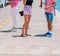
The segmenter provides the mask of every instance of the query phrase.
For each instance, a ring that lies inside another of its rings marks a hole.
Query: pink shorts
[[[31,6],[27,5],[25,5],[24,8],[24,14],[29,15],[33,14],[32,13],[32,9]]]

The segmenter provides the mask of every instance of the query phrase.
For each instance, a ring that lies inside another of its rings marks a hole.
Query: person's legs
[[[47,21],[48,25],[48,31],[51,31],[52,33],[52,26],[53,28],[52,23],[51,21]]]
[[[54,17],[53,13],[49,13],[49,19],[47,20],[48,26],[48,31],[52,32],[53,24],[52,26],[53,20],[53,15]]]
[[[28,29],[31,18],[32,12],[31,6],[28,6],[27,10],[28,9],[27,13],[28,11],[28,16],[26,28],[25,35],[30,36],[32,36],[26,32],[28,32]]]
[[[31,16],[31,6],[26,5],[24,8],[24,17],[25,23],[23,24],[22,35],[21,33],[22,36],[25,35],[27,36],[28,27],[30,22]]]
[[[15,32],[17,28],[18,24],[18,6],[14,7],[12,7],[11,10],[12,14],[13,26],[9,31],[14,31]]]
[[[12,12],[13,22],[13,28],[17,28],[18,22],[18,7],[16,6],[12,8]]]
[[[26,27],[27,23],[28,15],[25,15],[24,13],[24,22],[22,30],[22,34],[20,35],[24,36],[25,34]]]
[[[48,32],[44,35],[47,35],[51,37],[52,37],[52,29],[53,25],[52,27],[53,19],[53,15],[54,17],[53,13],[45,13],[46,15],[48,28]]]
[[[25,35],[28,35],[27,31],[28,31],[29,24],[31,19],[31,15],[28,15],[27,23],[25,33]]]

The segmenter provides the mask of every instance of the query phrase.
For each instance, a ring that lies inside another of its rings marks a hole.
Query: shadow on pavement
[[[0,33],[5,32],[3,33],[15,32],[17,31],[15,31],[5,30],[1,30],[3,31],[0,31]]]
[[[11,37],[18,38],[16,37],[21,37],[21,35],[14,35]]]
[[[16,28],[18,29],[22,29],[22,27],[20,28]]]
[[[9,32],[17,32],[13,30],[1,30],[0,32],[8,33]],[[21,28],[16,28],[19,29],[23,29]]]
[[[38,34],[36,35],[34,36],[36,37],[47,37],[43,34]]]
[[[22,27],[20,28],[18,27],[17,29],[22,29]],[[28,29],[30,29],[29,27]]]

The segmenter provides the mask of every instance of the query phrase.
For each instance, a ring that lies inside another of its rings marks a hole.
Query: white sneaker
[[[12,32],[16,32],[17,29],[15,28],[13,28],[8,31]]]

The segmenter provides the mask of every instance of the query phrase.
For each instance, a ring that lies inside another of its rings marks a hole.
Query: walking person
[[[52,34],[53,25],[54,13],[54,8],[56,4],[56,0],[45,0],[45,15],[47,20],[48,32],[44,34],[44,36],[51,37],[52,37],[53,33]]]
[[[10,5],[11,5],[11,9],[12,15],[13,20],[12,18],[13,21],[13,25],[12,29],[9,30],[14,31],[17,29],[18,21],[18,8],[19,0],[8,0]]]
[[[22,37],[29,36],[31,36],[27,33],[28,31],[28,29],[31,18],[32,14],[32,6],[33,0],[23,0],[24,8],[24,22],[22,30],[22,34],[21,35]]]

